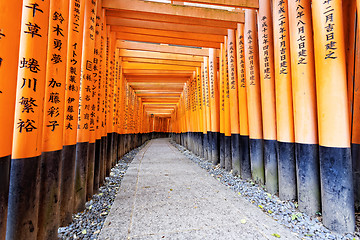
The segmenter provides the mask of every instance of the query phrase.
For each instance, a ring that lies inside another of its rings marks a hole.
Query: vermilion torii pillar
[[[5,239],[7,217],[10,169],[10,163],[12,148],[12,144],[14,121],[15,102],[16,90],[16,81],[19,52],[22,5],[22,1],[0,1],[0,8],[2,12],[0,16],[0,94],[0,126],[1,124],[0,133],[0,187],[0,238],[1,240]]]
[[[348,101],[346,79],[346,67],[343,25],[342,4],[342,0],[328,0],[324,1],[312,1],[312,12],[314,31],[315,66],[316,74],[316,85],[318,116],[319,152],[320,160],[321,182],[322,212],[324,225],[334,231],[342,233],[347,232],[353,232],[355,226],[354,203],[350,141],[350,135]]]
[[[312,30],[311,11],[311,3],[308,1],[299,2],[295,0],[289,0],[290,45],[291,55],[292,88],[293,92],[293,103],[296,157],[298,199],[299,209],[307,214],[312,215],[321,210],[320,189],[320,175],[319,166],[318,143],[317,115],[316,100],[315,71],[313,46],[314,47]]]
[[[41,182],[40,183],[39,214],[37,239],[52,239],[57,238],[60,216],[60,190],[63,141],[64,121],[65,89],[66,66],[68,31],[69,11],[69,0],[50,0],[50,16],[48,40],[45,91],[44,116],[41,164],[40,173]]]
[[[245,17],[244,44],[246,76],[247,97],[248,111],[248,115],[250,143],[250,154],[252,178],[257,182],[263,184],[265,183],[263,153],[263,147],[262,118],[260,89],[259,66],[258,46],[256,22],[256,10],[245,9]]]
[[[259,6],[258,26],[259,44],[259,63],[260,71],[261,95],[263,126],[264,150],[265,180],[266,188],[270,193],[275,194],[278,192],[278,162],[277,157],[278,151],[277,147],[276,120],[275,93],[275,78],[274,59],[273,24],[271,9],[271,0],[261,0]]]
[[[250,155],[249,152],[249,134],[248,113],[247,94],[247,90],[245,74],[245,59],[244,36],[244,24],[239,23],[237,27],[236,41],[237,51],[238,86],[239,96],[239,111],[240,133],[240,176],[244,179],[250,179],[251,177]]]
[[[20,40],[19,60],[18,65],[16,100],[13,139],[12,159],[11,162],[8,215],[6,235],[6,239],[37,239],[37,232],[39,197],[40,160],[42,141],[43,111],[43,99],[45,87],[46,73],[46,65],[49,18],[49,0],[44,1],[23,0]]]
[[[68,40],[66,74],[65,104],[64,109],[64,129],[62,159],[62,166],[60,212],[61,221],[59,225],[64,226],[68,224],[72,221],[72,214],[74,210],[75,161],[77,137],[78,114],[79,104],[80,84],[83,37],[84,4],[84,0],[70,0],[69,7],[69,19]]]
[[[288,11],[287,0],[276,0],[273,4],[273,9],[274,19],[273,23],[274,29],[274,51],[276,102],[276,111],[278,150],[278,167],[279,189],[279,197],[284,200],[293,200],[297,198],[296,177],[296,171],[295,156],[293,108],[292,99],[291,66],[289,34]]]
[[[227,42],[228,57],[227,61],[228,61],[229,86],[230,107],[231,123],[231,149],[232,169],[234,175],[240,175],[240,146],[239,148],[240,140],[239,103],[238,92],[238,83],[237,60],[237,55],[236,42],[235,31],[231,29],[228,29],[228,44]]]

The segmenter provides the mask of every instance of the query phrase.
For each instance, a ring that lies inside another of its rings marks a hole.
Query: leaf
[[[82,232],[82,234],[85,234],[83,235],[87,234],[87,232],[85,228]]]
[[[241,195],[240,191],[239,193],[238,191],[238,195]]]
[[[269,215],[270,214],[274,212],[272,210],[268,210]]]
[[[91,204],[89,207],[89,210],[91,210],[93,206]]]
[[[96,234],[100,233],[100,230],[98,230],[93,233]]]
[[[263,206],[262,205],[258,205],[259,208],[263,209]]]
[[[240,221],[243,225],[244,223],[245,225],[246,221],[245,219],[241,219]]]
[[[278,235],[280,234],[274,233],[271,235],[277,238],[280,238],[282,236]]]
[[[173,189],[170,189],[170,191],[173,191]]]
[[[271,199],[272,195],[270,193],[266,193],[269,198]]]
[[[104,193],[99,193],[98,196],[102,196],[103,194]]]

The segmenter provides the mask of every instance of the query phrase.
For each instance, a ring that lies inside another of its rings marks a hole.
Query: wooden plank
[[[214,48],[218,48],[220,47],[220,43],[212,42],[208,42],[199,40],[195,40],[183,39],[166,37],[156,36],[147,35],[130,33],[122,32],[116,32],[116,35],[117,39],[135,41],[151,42],[156,43],[172,44],[179,45],[189,46],[202,47]]]
[[[109,25],[113,25],[122,26],[135,27],[145,29],[152,29],[167,30],[185,32],[201,33],[208,34],[214,34],[223,35],[223,36],[227,34],[227,29],[223,28],[210,27],[208,26],[191,25],[172,23],[158,22],[142,20],[132,19],[126,19],[115,17],[107,17],[105,22]]]
[[[162,64],[173,65],[184,66],[201,67],[201,63],[199,62],[182,61],[170,60],[153,59],[145,58],[140,58],[124,57],[123,59],[122,57],[122,62],[128,62],[141,63],[145,63]]]
[[[188,78],[151,78],[143,77],[141,78],[126,78],[127,82],[131,83],[134,82],[139,82],[144,83],[148,82],[159,83],[185,83],[190,79]]]
[[[175,71],[179,70],[190,71],[195,71],[197,67],[181,66],[174,65],[160,64],[142,63],[135,63],[123,62],[122,65],[123,69],[135,69],[133,70],[140,69],[138,70],[143,69],[148,70],[146,69],[153,70],[168,70]]]
[[[195,3],[206,4],[222,6],[234,7],[241,8],[254,8],[258,9],[259,7],[259,1],[257,0],[182,0],[182,2],[190,2]]]
[[[232,12],[224,10],[205,8],[200,7],[184,6],[168,4],[164,3],[150,2],[138,0],[103,0],[103,8],[108,9],[114,9],[139,12],[144,12],[156,14],[174,15],[177,16],[196,18],[205,19],[210,19],[223,21],[240,22],[244,22],[244,13],[240,12]]]
[[[221,43],[224,41],[224,37],[220,35],[210,34],[194,33],[190,33],[184,34],[183,32],[175,31],[158,30],[154,29],[143,29],[131,27],[117,26],[111,26],[111,31],[116,32],[130,33],[137,34],[155,36],[174,38],[181,39],[198,40],[206,42],[210,42]]]
[[[158,22],[173,23],[191,25],[196,25],[212,27],[230,29],[236,29],[238,24],[233,22],[227,21],[221,21],[209,19],[204,19],[184,17],[172,15],[158,14],[149,13],[143,12],[136,12],[116,10],[106,10],[106,16],[118,17],[122,18],[131,19],[144,20]]]
[[[157,44],[144,43],[138,42],[133,42],[117,40],[117,48],[123,49],[134,50],[151,51],[155,52],[168,53],[180,54],[198,56],[208,56],[209,52],[208,48],[198,49],[200,48],[181,47],[165,45]]]
[[[143,58],[156,59],[169,60],[186,61],[197,62],[201,62],[203,61],[203,57],[197,56],[192,56],[180,54],[163,53],[153,52],[142,51],[130,50],[120,49],[120,57],[132,57]]]

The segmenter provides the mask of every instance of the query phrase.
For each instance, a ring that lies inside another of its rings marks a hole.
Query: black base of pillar
[[[61,178],[61,189],[60,212],[60,226],[67,226],[72,220],[72,214],[74,211],[73,204],[74,206],[74,189],[75,167],[76,145],[69,145],[63,147],[62,153]]]
[[[225,170],[227,171],[231,171],[232,167],[232,161],[231,154],[232,156],[231,149],[231,136],[226,136],[224,137],[225,143]]]
[[[305,144],[295,143],[296,150],[295,152],[296,156],[297,184],[298,196],[298,200],[299,210],[306,213],[310,216],[321,210],[321,200],[320,181],[319,158],[318,152],[319,146],[316,144]]]
[[[263,157],[263,139],[251,139],[250,137],[249,141],[250,147],[250,151],[251,171],[253,180],[257,183],[261,184],[265,184],[264,160]]]
[[[112,166],[112,135],[113,134],[109,133],[107,135],[107,148],[106,157],[107,155],[106,162],[106,176],[109,176],[110,174],[110,173]]]
[[[204,159],[207,160],[211,160],[207,157],[209,156],[208,150],[209,150],[208,134],[204,134],[203,139],[204,155]]]
[[[59,206],[60,194],[61,161],[62,155],[62,149],[57,151],[47,152],[43,152],[41,158],[40,177],[41,175],[40,186],[39,206],[38,221],[38,228],[37,239],[56,239],[58,234],[60,204]]]
[[[95,142],[93,143],[89,143],[89,148],[88,163],[87,180],[86,189],[87,187],[86,194],[86,198],[88,202],[92,197],[93,195],[94,180],[94,176],[95,160]]]
[[[11,159],[10,179],[9,192],[8,207],[7,222],[6,239],[20,239],[33,240],[37,239],[38,211],[39,203],[40,166],[41,156],[19,159]]]
[[[203,138],[203,133],[199,132],[198,134],[199,142],[199,155],[202,159],[204,157],[204,153]]]
[[[240,135],[238,134],[232,134],[231,137],[231,150],[232,168],[232,172],[234,176],[240,175]]]
[[[225,134],[223,133],[218,134],[220,135],[220,139],[219,143],[220,147],[220,168],[225,168],[225,153],[226,155],[225,150],[226,152],[225,143]]]
[[[295,159],[295,144],[293,143],[282,142],[278,142],[278,161],[279,195],[280,199],[285,200],[295,200],[297,197],[296,168]]]
[[[351,148],[344,148],[326,147],[320,146],[319,149],[320,162],[321,182],[322,210],[323,224],[331,230],[342,234],[352,232],[355,230],[354,197],[353,188],[352,171]]]
[[[269,193],[273,194],[277,194],[279,189],[278,184],[278,171],[277,150],[277,141],[275,140],[264,140],[264,156],[265,172],[265,176],[266,188]]]
[[[99,181],[99,185],[102,186],[104,183],[106,175],[106,171],[107,164],[106,166],[107,160],[107,136],[103,136],[101,139],[101,168]]]
[[[249,140],[249,136],[241,135],[240,136],[240,170],[241,170],[240,174],[242,179],[251,179],[251,172],[250,153]]]
[[[87,184],[88,159],[89,157],[89,144],[88,142],[84,142],[82,143],[77,143],[76,148],[76,153],[75,172],[74,201],[74,212],[80,212],[84,210],[85,209]]]
[[[95,155],[94,172],[93,190],[94,195],[96,193],[97,193],[100,186],[99,182],[100,182],[101,161],[101,139],[97,139],[95,143]]]
[[[9,185],[10,175],[10,166],[11,156],[0,157],[0,238],[1,240],[5,239],[6,231],[7,214],[8,204]]]
[[[212,135],[211,142],[211,157],[213,165],[215,165],[219,164],[220,158],[220,143],[219,145],[220,137],[220,133],[218,132],[212,132],[211,135]]]
[[[360,210],[360,187],[356,187],[359,186],[360,186],[360,144],[352,144],[351,153],[352,153],[352,157],[353,175],[353,181],[354,191],[355,209],[358,213]]]

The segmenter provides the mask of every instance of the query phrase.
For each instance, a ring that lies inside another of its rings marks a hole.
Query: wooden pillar
[[[294,126],[292,96],[291,71],[289,32],[288,13],[287,0],[276,0],[273,5],[274,21],[274,45],[275,67],[276,108],[277,127],[278,153],[279,193],[279,197],[284,200],[293,200],[297,198],[296,185],[296,177],[294,133]]]
[[[252,178],[257,182],[263,184],[265,183],[263,153],[262,116],[261,107],[260,90],[259,67],[258,47],[256,23],[256,14],[255,10],[247,10],[245,12],[245,28],[244,32],[245,38],[244,44],[245,48],[245,58],[246,78],[247,96],[249,129],[250,141],[249,140],[250,148],[250,154]]]
[[[202,97],[202,103],[203,109],[202,107],[203,117],[203,144],[204,154],[203,158],[206,159],[208,159],[208,146],[207,121],[207,109],[206,94],[206,90],[205,85],[206,87],[205,71],[204,62],[202,62],[201,65],[201,79]]]
[[[61,226],[65,226],[72,221],[72,213],[75,211],[74,206],[75,172],[77,132],[80,86],[81,66],[83,38],[84,1],[81,0],[79,4],[76,0],[70,0],[69,7],[69,19],[67,53],[66,64],[66,81],[64,115],[64,134],[63,139],[64,145],[62,153],[62,165],[60,210]]]
[[[202,81],[203,81],[201,76],[202,72],[201,68],[197,67],[196,70],[197,85],[198,103],[198,121],[199,125],[198,136],[199,152],[199,156],[203,158],[204,156],[203,133],[204,131],[204,120],[203,122],[204,116],[204,107],[203,102],[202,85]]]
[[[239,93],[238,84],[237,59],[236,37],[235,31],[231,29],[228,29],[228,42],[227,46],[228,56],[227,62],[228,61],[229,84],[230,88],[229,87],[230,102],[231,124],[231,150],[232,166],[232,170],[234,175],[240,175],[240,139],[239,102],[238,91]]]
[[[239,99],[239,113],[240,135],[240,176],[244,179],[250,179],[251,177],[250,155],[249,148],[249,132],[248,115],[247,92],[245,73],[245,59],[244,36],[244,24],[239,23],[237,26],[236,38],[237,56],[238,83]]]
[[[16,79],[19,55],[20,35],[22,5],[22,1],[10,2],[12,1],[0,1],[0,9],[2,9],[2,13],[0,17],[0,99],[0,122],[1,126],[0,131],[0,146],[2,146],[0,150],[0,240],[4,240],[6,235],[6,228],[9,190],[10,172],[10,161],[11,157],[13,133],[14,121],[16,86],[16,81],[5,81],[8,79]]]
[[[298,199],[299,209],[307,214],[312,215],[321,210],[320,187],[320,179],[319,162],[318,147],[316,95],[314,56],[314,49],[310,2],[306,2],[300,3],[295,0],[289,0],[290,45],[291,53],[291,65],[293,97],[294,120],[296,164],[297,181]]]
[[[97,5],[96,17],[95,34],[95,39],[94,52],[92,74],[93,79],[94,95],[94,114],[91,119],[93,119],[95,128],[95,151],[94,168],[94,172],[93,193],[97,193],[100,186],[103,183],[101,175],[102,171],[102,159],[103,155],[102,150],[102,146],[101,113],[101,106],[102,84],[102,43],[102,34],[101,32],[103,20],[102,15],[102,1],[98,0]]]
[[[313,19],[314,33],[315,64],[316,74],[319,142],[319,148],[321,179],[322,212],[324,225],[333,231],[342,233],[347,232],[353,232],[355,224],[354,211],[354,198],[353,194],[352,169],[350,146],[350,136],[348,102],[346,80],[346,68],[342,8],[340,0],[335,0],[331,1],[316,1],[312,3],[313,10],[312,15]]]
[[[264,157],[266,190],[275,195],[278,191],[278,172],[277,149],[276,118],[275,95],[275,79],[273,34],[273,25],[270,0],[261,0],[259,6],[258,26],[259,44],[259,58],[261,90],[261,98],[263,118]]]
[[[212,154],[211,147],[211,142],[210,144],[211,136],[211,111],[210,104],[209,85],[209,64],[209,59],[208,57],[204,57],[204,73],[205,97],[205,102],[206,118],[206,122],[207,130],[206,128],[207,133],[206,140],[206,149],[207,154],[206,159],[211,160],[211,152]]]
[[[95,33],[94,32],[95,25],[93,21],[96,19],[96,2],[90,0],[86,0],[84,8],[84,20],[83,43],[81,65],[80,94],[78,124],[77,137],[75,173],[75,209],[77,212],[84,210],[86,202],[88,198],[87,191],[92,192],[92,184],[90,188],[88,188],[88,184],[89,175],[93,174],[93,168],[88,166],[93,166],[94,160],[94,148],[95,150],[94,142],[90,143],[90,135],[93,135],[94,125],[90,126],[90,117],[92,110],[93,101],[92,100],[93,96],[92,87],[93,82],[92,79],[92,70],[93,54]],[[95,140],[93,136],[91,140]],[[94,183],[91,180],[89,183]]]
[[[40,159],[42,143],[43,109],[44,103],[43,99],[45,88],[47,47],[49,19],[49,1],[34,1],[24,0],[22,6],[22,15],[20,39],[19,58],[17,76],[17,83],[12,154],[10,176],[9,199],[7,221],[6,239],[37,239],[38,212],[39,204]]]
[[[348,30],[355,33],[354,34],[348,33],[350,34],[349,38],[352,39],[353,44],[349,46],[352,50],[348,52],[347,60],[348,86],[348,90],[349,106],[351,129],[351,151],[353,170],[354,201],[355,209],[357,213],[360,209],[360,189],[355,186],[359,186],[360,182],[360,117],[360,92],[358,89],[360,85],[360,71],[359,67],[355,68],[354,66],[359,66],[360,62],[360,35],[359,37],[360,29],[360,19],[358,16],[356,21],[351,18],[347,21],[354,21],[355,29]],[[356,1],[357,9],[359,13],[360,9],[360,1]],[[348,16],[344,15],[344,20]]]
[[[59,226],[60,205],[58,199],[60,199],[61,167],[61,163],[63,143],[64,119],[66,63],[67,52],[69,0],[62,0],[60,1],[50,0],[50,15],[47,54],[44,112],[44,120],[42,142],[42,150],[40,174],[40,193],[39,204],[38,229],[37,239],[52,239],[57,238],[57,230]]]
[[[224,64],[224,70],[223,68],[224,76],[224,84],[223,82],[224,88],[224,99],[225,105],[224,118],[224,122],[225,130],[224,128],[225,144],[225,170],[227,171],[231,171],[232,167],[232,163],[231,142],[231,124],[232,120],[231,118],[233,114],[233,113],[230,112],[230,87],[229,83],[230,79],[230,75],[231,69],[230,70],[228,66],[232,63],[228,61],[229,49],[226,47],[230,44],[228,44],[228,37],[226,36],[225,35],[224,53],[223,58]]]
[[[211,157],[212,163],[215,165],[219,163],[219,131],[220,133],[219,116],[220,111],[219,104],[219,91],[218,87],[219,87],[217,76],[217,68],[218,66],[216,54],[216,50],[211,48],[209,50],[209,93],[211,113],[211,152],[212,150]]]
[[[220,118],[219,117],[220,122],[220,143],[219,141],[220,149],[220,167],[223,168],[225,167],[225,93],[225,83],[224,78],[225,80],[225,74],[226,74],[224,70],[225,68],[225,59],[224,61],[225,53],[224,44],[226,41],[226,35],[224,38],[224,43],[220,44],[219,65],[219,73],[220,71],[219,81],[220,87],[219,85],[220,114],[219,112]]]

